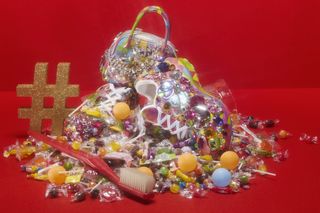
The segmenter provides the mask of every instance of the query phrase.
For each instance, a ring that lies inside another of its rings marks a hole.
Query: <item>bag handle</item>
[[[165,24],[165,29],[166,27],[164,42],[161,48],[161,53],[164,53],[164,51],[167,46],[168,41],[170,36],[170,23],[167,15],[161,7],[157,6],[148,6],[146,7],[140,11],[136,18],[136,19],[131,29],[131,32],[129,36],[126,45],[123,47],[128,48],[132,47],[131,46],[131,42],[135,31],[137,27],[137,26],[142,18],[146,13],[156,12],[157,14],[161,15],[163,19]]]

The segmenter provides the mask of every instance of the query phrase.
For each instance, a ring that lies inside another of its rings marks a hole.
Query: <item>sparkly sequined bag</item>
[[[138,15],[131,29],[117,35],[109,49],[107,49],[102,58],[100,69],[105,80],[110,83],[119,84],[124,85],[124,84],[132,86],[133,83],[139,75],[145,71],[149,71],[155,66],[156,62],[164,58],[176,56],[176,51],[174,45],[169,41],[170,31],[170,23],[167,14],[159,7],[155,6],[151,6],[143,9]],[[161,38],[153,34],[144,32],[140,29],[137,29],[137,25],[145,14],[151,12],[155,12],[163,17],[166,29],[165,37]]]
[[[170,33],[170,26],[168,18],[166,14],[160,7],[155,6],[151,6],[143,9],[138,15],[132,29],[118,34],[109,48],[105,52],[102,58],[101,65],[101,70],[103,78],[107,81],[107,84],[102,86],[73,112],[69,116],[65,123],[64,133],[69,139],[83,142],[95,137],[113,140],[115,139],[114,135],[110,137],[114,132],[121,132],[122,127],[119,127],[112,117],[106,118],[100,114],[106,113],[112,116],[112,108],[115,103],[121,101],[128,103],[131,110],[137,109],[137,104],[136,93],[133,85],[137,77],[143,73],[153,69],[157,62],[163,58],[176,56],[175,48],[168,40]],[[166,26],[165,39],[152,34],[144,32],[136,27],[143,16],[150,12],[156,12],[162,16]],[[130,137],[136,134],[139,129],[143,127],[137,127],[137,121],[140,117],[132,116],[133,123],[130,130],[126,136]],[[127,137],[121,136],[122,140]]]
[[[225,137],[228,130],[226,126],[229,113],[228,107],[224,103],[224,98],[215,85],[209,93],[202,87],[193,66],[187,59],[178,57],[174,47],[168,40],[170,32],[170,25],[167,16],[162,9],[156,6],[145,7],[139,14],[131,30],[118,34],[111,46],[102,57],[101,66],[101,72],[107,84],[99,88],[95,94],[81,105],[76,112],[70,115],[66,122],[65,133],[70,140],[87,141],[91,138],[98,138],[106,143],[114,141],[133,141],[139,138],[151,138],[159,141],[170,138],[179,141],[193,141],[193,139],[200,141],[202,154],[208,154],[212,150],[220,149],[230,142],[230,137]],[[163,17],[166,28],[165,38],[161,38],[152,34],[136,30],[137,25],[146,12],[156,12]],[[129,111],[132,111],[123,124],[121,119],[115,119],[115,105],[120,102],[128,104]],[[209,131],[219,137],[218,145],[210,145],[207,139],[203,139],[203,133],[210,125]],[[136,103],[144,97],[145,103]]]

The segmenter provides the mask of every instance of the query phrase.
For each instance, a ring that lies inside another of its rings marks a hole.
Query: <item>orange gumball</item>
[[[151,169],[147,167],[139,167],[138,170],[143,173],[150,176],[153,176],[153,173]]]
[[[231,170],[235,169],[238,165],[239,161],[239,157],[238,154],[232,151],[226,151],[221,155],[220,160],[221,167]]]
[[[66,171],[64,167],[60,166],[55,166],[51,168],[50,169],[48,172],[48,180],[51,181],[49,182],[57,185],[61,185],[64,184],[65,180],[67,175],[66,176]]]
[[[123,120],[129,117],[131,113],[131,112],[130,108],[128,104],[124,102],[118,102],[120,103],[116,103],[113,108],[113,113],[114,117],[118,120]]]
[[[186,173],[195,170],[197,166],[197,160],[196,156],[190,153],[184,153],[178,157],[178,166],[181,171]]]

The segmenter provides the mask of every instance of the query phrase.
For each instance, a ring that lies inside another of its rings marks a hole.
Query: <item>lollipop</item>
[[[57,185],[61,185],[64,184],[66,177],[66,171],[64,167],[60,166],[55,166],[51,168],[50,169],[48,172],[48,180],[52,183]]]

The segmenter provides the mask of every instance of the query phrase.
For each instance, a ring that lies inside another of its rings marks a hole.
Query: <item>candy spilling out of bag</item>
[[[43,136],[43,138],[32,135],[26,141],[10,146],[4,153],[5,158],[13,154],[19,160],[33,157],[22,168],[29,178],[48,182],[48,186],[45,194],[46,198],[69,197],[73,203],[89,199],[98,199],[102,202],[111,202],[123,199],[123,191],[146,199],[151,198],[154,193],[170,192],[187,198],[204,197],[210,191],[227,194],[250,188],[250,183],[256,174],[276,176],[268,170],[263,158],[269,157],[278,162],[285,160],[288,156],[288,151],[279,147],[279,140],[289,137],[290,133],[284,130],[274,134],[261,133],[263,129],[278,126],[279,120],[259,120],[249,116],[243,116],[235,110],[231,93],[223,81],[211,85],[209,92],[201,86],[194,67],[188,60],[177,56],[175,48],[169,41],[170,27],[167,15],[160,7],[152,6],[141,10],[132,29],[118,35],[111,46],[104,54],[101,64],[101,72],[107,83],[99,88],[82,103],[65,121],[63,136]],[[136,29],[138,23],[146,12],[156,12],[162,16],[165,22],[166,34],[164,39]]]

